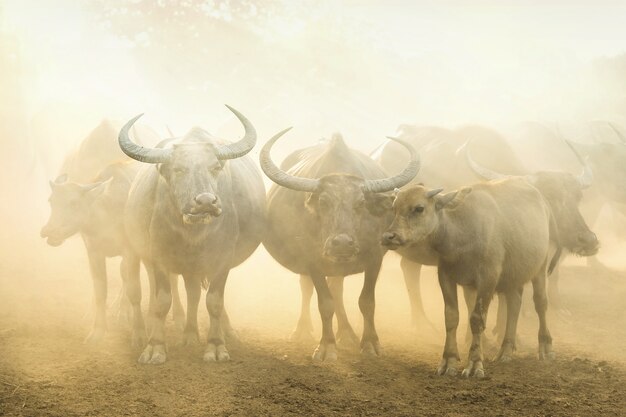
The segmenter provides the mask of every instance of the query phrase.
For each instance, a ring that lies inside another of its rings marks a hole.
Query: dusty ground
[[[159,367],[137,365],[138,350],[130,348],[128,325],[117,322],[111,309],[107,339],[97,347],[81,344],[90,327],[89,319],[84,317],[90,306],[90,283],[81,242],[76,239],[59,248],[49,248],[37,241],[4,249],[0,272],[0,415],[217,415],[221,416],[338,415],[447,415],[626,415],[626,360],[622,354],[626,335],[625,322],[626,274],[618,272],[594,272],[577,265],[566,266],[562,275],[564,300],[572,314],[563,318],[552,315],[552,328],[558,360],[543,363],[535,358],[537,324],[534,313],[527,313],[520,322],[522,344],[514,361],[506,364],[486,363],[487,379],[480,381],[434,376],[443,342],[443,335],[417,334],[409,330],[408,304],[396,257],[388,257],[378,289],[377,322],[385,352],[380,359],[362,359],[356,350],[342,349],[337,363],[317,365],[309,360],[316,343],[294,344],[286,340],[297,318],[299,298],[297,278],[278,267],[261,251],[232,274],[227,290],[227,303],[241,342],[229,346],[233,360],[227,363],[207,364],[201,361],[203,346],[178,347],[179,333],[169,321],[169,362]],[[443,308],[432,270],[427,270],[422,283],[429,315],[437,328],[442,328]],[[361,322],[356,304],[362,276],[346,280],[346,303],[357,332]],[[110,296],[113,300],[120,283],[115,260],[111,265]],[[24,262],[23,251],[35,251],[38,255]],[[201,326],[207,327],[206,311],[201,304]],[[458,334],[464,332],[464,319]]]

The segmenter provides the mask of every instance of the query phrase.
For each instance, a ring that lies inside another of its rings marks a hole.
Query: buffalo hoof
[[[539,353],[538,355],[540,360],[552,360],[556,359],[556,354],[552,349],[552,345],[547,343],[540,343],[539,346]]]
[[[483,366],[482,361],[479,360],[475,361],[470,360],[467,367],[462,371],[462,376],[466,378],[473,377],[479,379],[485,378],[485,374]]]
[[[456,376],[458,372],[457,369],[457,359],[453,357],[449,358],[443,358],[438,367],[436,371],[437,375]]]
[[[84,343],[87,344],[95,345],[101,343],[104,338],[105,333],[105,329],[99,328],[95,328],[91,330],[91,331],[88,335],[84,340]]]
[[[382,355],[382,349],[380,344],[378,341],[370,342],[369,341],[363,343],[361,349],[361,354],[366,357],[378,357]]]
[[[512,345],[508,343],[503,345],[494,359],[494,361],[501,362],[510,362],[513,358],[513,353],[514,349]]]
[[[196,329],[195,331],[191,330],[193,331],[187,331],[183,332],[183,334],[181,342],[181,346],[191,346],[199,343],[199,335]]]
[[[337,360],[337,356],[336,345],[333,343],[329,343],[327,344],[320,344],[315,350],[312,356],[313,361],[318,362],[326,361],[327,362],[333,362]]]
[[[348,327],[337,331],[336,336],[337,345],[353,348],[359,346],[359,339],[352,328]]]
[[[308,329],[297,327],[292,333],[289,338],[290,342],[305,343],[309,343],[315,340],[312,329]]]
[[[137,361],[141,364],[151,364],[156,365],[165,363],[167,357],[165,345],[163,344],[159,344],[153,345],[149,344],[144,350]]]
[[[230,360],[230,356],[224,344],[217,345],[209,343],[206,349],[204,354],[203,359],[206,362],[226,361]]]

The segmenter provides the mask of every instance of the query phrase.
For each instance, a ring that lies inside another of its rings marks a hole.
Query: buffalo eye
[[[416,206],[415,206],[411,209],[411,213],[417,215],[417,214],[421,214],[424,210],[424,206],[420,205]]]

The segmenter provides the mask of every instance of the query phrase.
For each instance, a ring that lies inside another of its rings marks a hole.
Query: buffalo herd
[[[569,253],[592,258],[599,250],[599,241],[589,227],[604,203],[626,213],[626,138],[617,125],[605,122],[613,140],[596,140],[583,143],[567,141],[557,129],[530,123],[525,135],[541,130],[555,163],[550,167],[533,166],[498,132],[475,124],[454,130],[437,127],[402,125],[396,134],[369,155],[350,148],[340,134],[289,154],[280,165],[273,162],[270,151],[290,129],[277,133],[261,147],[258,164],[248,155],[258,141],[253,124],[235,108],[228,107],[244,128],[241,140],[222,140],[197,127],[180,137],[170,137],[151,147],[143,145],[145,139],[157,136],[148,128],[136,123],[140,115],[122,125],[105,119],[65,160],[57,178],[50,182],[50,218],[40,233],[51,246],[56,246],[78,233],[86,246],[93,284],[95,320],[85,342],[99,342],[106,332],[107,257],[121,257],[122,301],[132,321],[132,345],[142,350],[138,360],[141,364],[160,364],[167,360],[165,319],[171,309],[185,343],[199,341],[198,306],[204,286],[210,324],[203,359],[208,362],[230,360],[227,344],[233,332],[224,303],[224,290],[230,270],[248,259],[261,243],[281,266],[300,276],[302,311],[292,338],[310,338],[313,331],[308,307],[315,289],[322,326],[321,340],[312,355],[314,361],[336,361],[338,341],[359,344],[362,354],[375,357],[382,353],[375,323],[375,288],[386,251],[398,252],[408,293],[412,320],[419,332],[427,323],[419,284],[421,265],[436,266],[445,308],[445,343],[437,374],[456,375],[460,360],[456,337],[459,320],[457,289],[461,285],[468,311],[470,348],[462,376],[484,378],[482,341],[489,305],[494,295],[498,295],[498,329],[502,343],[496,360],[509,361],[515,350],[517,325],[525,284],[531,283],[535,310],[539,320],[538,351],[540,360],[555,357],[545,310],[559,305],[557,281],[560,262]],[[363,318],[363,332],[359,339],[349,322],[343,302],[344,277],[364,273],[364,281],[358,302]],[[148,317],[145,322],[141,307],[140,263],[144,265],[150,280]],[[186,292],[186,316],[177,291],[180,275]],[[274,183],[266,194],[261,171]],[[337,317],[337,331],[333,330],[333,316]]]

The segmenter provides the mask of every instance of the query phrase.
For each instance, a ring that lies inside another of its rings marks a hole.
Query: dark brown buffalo
[[[260,157],[261,166],[266,175],[276,183],[268,193],[268,229],[263,241],[268,251],[281,265],[302,276],[310,277],[316,289],[319,309],[323,327],[321,340],[313,355],[314,360],[335,360],[337,356],[332,321],[336,306],[325,277],[337,277],[342,280],[345,276],[365,272],[364,285],[358,302],[365,322],[361,344],[362,353],[380,355],[380,345],[374,322],[375,297],[374,292],[385,249],[379,244],[379,237],[389,224],[391,199],[387,192],[409,183],[419,170],[419,159],[411,146],[400,141],[409,152],[410,158],[404,170],[396,176],[388,177],[374,161],[362,153],[349,149],[340,136],[336,135],[328,142],[297,152],[290,157],[291,166],[285,171],[277,167],[270,158],[270,150],[274,144],[288,129],[273,137],[263,148]],[[337,311],[339,321],[347,323],[344,311]],[[335,291],[335,302],[340,303],[340,292]]]

